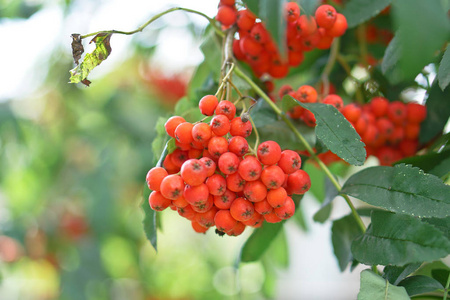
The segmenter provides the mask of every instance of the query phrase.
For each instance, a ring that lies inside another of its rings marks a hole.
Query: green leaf
[[[352,28],[364,22],[377,15],[385,8],[390,4],[392,0],[379,0],[375,1],[371,0],[349,0],[346,4],[342,12],[347,19],[348,27]]]
[[[152,142],[152,149],[154,162],[155,166],[156,164],[160,158],[158,155],[163,152],[163,151],[165,147],[168,136],[165,131],[164,125],[167,120],[167,118],[161,117],[160,116],[156,123],[155,128],[157,134],[153,141]]]
[[[144,213],[143,225],[145,234],[147,239],[148,239],[155,250],[156,252],[157,250],[157,232],[156,217],[156,213],[150,206],[146,200],[147,198],[148,200],[148,189],[145,184],[144,191],[144,193],[142,202],[141,207]]]
[[[392,285],[386,280],[369,270],[365,270],[361,272],[360,283],[360,290],[357,299],[360,300],[400,300],[408,300],[410,299],[406,291],[403,287],[399,287]]]
[[[353,215],[349,215],[334,221],[331,229],[332,233],[331,235],[334,253],[338,261],[339,266],[341,273],[345,270],[349,262],[353,261],[353,257],[351,251],[351,247],[352,241],[363,233],[355,220]]]
[[[435,80],[432,85],[431,89],[429,91],[427,101],[426,99],[427,116],[423,123],[421,124],[421,128],[419,136],[419,143],[426,143],[430,141],[438,135],[442,133],[447,122],[450,117],[450,88],[448,88],[443,91],[438,87],[436,80]]]
[[[365,162],[366,155],[365,146],[360,137],[356,132],[354,128],[338,110],[334,106],[321,103],[303,103],[288,95],[283,98],[289,97],[295,100],[298,104],[312,112],[316,119],[316,126],[315,131],[318,139],[322,141],[328,149],[350,164],[359,166]]]
[[[436,280],[443,286],[445,286],[447,282],[450,275],[450,271],[447,269],[432,269],[431,272],[432,277]]]
[[[284,222],[274,223],[267,223],[265,222],[262,227],[256,229],[248,239],[245,243],[242,248],[240,257],[242,262],[250,262],[258,260],[261,256],[268,248],[283,227]]]
[[[86,78],[92,70],[108,57],[111,52],[110,39],[112,35],[111,33],[107,34],[101,33],[95,36],[89,43],[95,42],[96,48],[90,53],[86,54],[82,62],[70,71],[71,75],[70,79],[70,83],[77,83],[81,82],[89,87],[90,81]]]
[[[439,85],[441,89],[442,90],[443,90],[449,85],[450,81],[450,46],[448,45],[447,44],[446,50],[439,65],[438,75]]]
[[[430,277],[422,275],[417,275],[415,276],[411,276],[406,278],[399,283],[398,286],[403,286],[406,290],[409,296],[412,296],[425,293],[432,292],[438,289],[442,289],[444,288],[440,282]]]
[[[279,233],[271,244],[267,252],[267,254],[273,262],[274,261],[279,267],[287,269],[289,265],[289,252],[286,234],[283,228],[282,228]]]
[[[443,232],[445,237],[450,240],[450,216],[449,216],[445,218],[424,218],[421,220],[433,226],[436,228],[442,232]]]
[[[292,97],[285,97],[285,95],[282,99],[281,103],[281,107],[282,111],[286,113],[286,112],[290,111],[290,110],[298,105],[297,101]]]
[[[222,62],[222,58],[221,41],[216,35],[212,27],[208,27],[208,32],[204,34],[205,39],[201,45],[200,48],[204,56],[204,61],[213,73],[216,79],[220,77],[220,75]]]
[[[396,165],[404,163],[405,164],[409,164],[415,167],[421,168],[424,172],[432,174],[438,177],[442,177],[447,174],[450,170],[450,149],[443,151],[439,153],[429,153],[422,155],[410,157],[401,160],[395,163]]]
[[[409,264],[402,266],[392,266],[390,265],[385,267],[383,271],[384,271],[384,276],[391,284],[396,285],[405,278],[412,273],[418,269],[421,265],[421,263],[411,263],[413,264]]]
[[[450,241],[446,239],[443,233],[431,225],[427,224],[416,218],[410,216],[381,211],[374,211],[372,214],[372,223],[368,228],[364,235],[356,238],[353,242],[351,248],[353,255],[359,262],[370,265],[394,265],[401,266],[410,263],[427,262],[439,259],[446,256],[450,251]]]
[[[420,217],[430,217],[443,218],[449,215],[450,207],[450,186],[446,185],[436,176],[428,174],[417,168],[401,164],[393,167],[385,166],[371,167],[363,170],[351,176],[345,183],[341,192],[348,195],[355,197],[369,204],[386,209],[390,211]]]
[[[250,10],[259,18],[260,18],[271,35],[283,57],[286,51],[286,47],[285,43],[286,39],[286,20],[284,14],[285,13],[284,9],[285,1],[283,0],[261,0],[257,1],[251,0],[244,0],[243,2],[247,5]]]
[[[174,114],[182,117],[188,122],[195,122],[203,118],[205,116],[201,114],[201,113],[198,107],[198,103],[200,99],[196,99],[196,98],[191,99],[187,97],[182,97],[177,103],[175,107]]]
[[[392,4],[392,13],[394,20],[398,27],[398,31],[401,33],[398,37],[401,50],[399,61],[400,66],[406,78],[414,78],[422,69],[426,65],[434,61],[436,53],[442,48],[450,36],[450,23],[447,16],[447,11],[443,6],[443,2],[439,0],[430,0],[426,1],[420,0],[395,0]]]
[[[391,84],[397,84],[403,80],[405,76],[403,72],[402,68],[400,68],[399,61],[401,57],[402,53],[402,46],[400,42],[399,34],[397,32],[390,42],[384,54],[381,65],[382,74],[385,75]]]

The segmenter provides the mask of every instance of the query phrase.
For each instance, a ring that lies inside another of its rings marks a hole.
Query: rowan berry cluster
[[[300,15],[300,8],[296,2],[290,2],[286,4],[285,15],[287,23],[286,34],[287,61],[283,60],[280,55],[279,50],[263,23],[259,21],[255,15],[248,9],[237,10],[233,0],[221,0],[216,18],[223,26],[228,27],[236,24],[238,31],[238,36],[233,43],[233,50],[234,54],[237,59],[248,63],[257,77],[267,74],[274,78],[283,78],[288,74],[289,68],[299,66],[303,60],[305,51],[310,51],[316,48],[321,49],[326,49],[330,48],[333,39],[344,34],[347,28],[347,22],[345,17],[341,14],[336,12],[335,7],[328,5],[322,5],[317,8],[314,16],[304,15]]]
[[[374,155],[379,159],[380,165],[391,165],[392,163],[405,157],[413,156],[418,151],[418,138],[420,130],[420,124],[426,119],[426,107],[417,103],[410,102],[406,103],[399,101],[390,101],[383,97],[373,97],[370,102],[362,106],[355,104],[348,104],[340,111],[354,127],[366,145],[367,156]]]
[[[280,98],[287,93],[299,101],[305,103],[319,102],[335,106],[346,118],[353,126],[366,146],[367,156],[371,155],[376,156],[379,160],[381,165],[390,165],[397,160],[414,155],[418,149],[418,137],[420,129],[420,124],[425,120],[426,114],[426,107],[422,105],[412,102],[406,103],[399,101],[390,101],[383,97],[373,97],[369,103],[362,105],[352,103],[344,105],[342,98],[335,94],[331,94],[320,100],[317,95],[317,91],[312,87],[308,85],[300,86],[295,92],[290,85],[285,85],[280,88],[279,93]],[[311,112],[299,106],[296,106],[287,113],[291,118],[303,120],[305,124],[312,127],[315,126],[315,117]],[[339,159],[336,155],[328,154],[323,154],[326,162],[332,162]]]
[[[291,195],[296,194],[303,194],[309,190],[311,183],[309,175],[301,169],[301,158],[297,152],[290,150],[282,150],[275,141],[265,141],[258,145],[253,152],[246,139],[252,133],[252,123],[245,117],[237,117],[235,104],[226,100],[219,101],[214,95],[207,95],[200,100],[199,105],[200,110],[204,115],[212,117],[209,123],[199,122],[194,124],[187,122],[180,116],[173,116],[165,124],[165,129],[168,135],[175,139],[177,147],[174,151],[166,156],[162,167],[152,168],[148,173],[146,179],[148,186],[152,191],[149,197],[149,203],[152,209],[160,211],[170,207],[191,222],[194,231],[202,233],[215,225],[217,233],[236,236],[241,234],[247,226],[260,227],[264,220],[270,223],[275,223],[291,217],[295,211],[295,205]]]

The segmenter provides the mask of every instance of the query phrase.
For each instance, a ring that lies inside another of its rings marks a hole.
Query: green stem
[[[324,89],[323,90],[323,96],[327,96],[329,92],[329,76],[335,63],[339,50],[340,39],[336,38],[333,43],[330,50],[330,54],[326,65],[321,76],[321,78],[323,85]]]
[[[443,300],[446,300],[448,295],[448,292],[450,284],[450,274],[449,274],[446,284],[444,291]]]
[[[225,83],[227,83],[228,79],[231,75],[234,69],[235,64],[231,64],[230,68],[227,73],[223,78],[221,82],[215,95],[217,97],[220,92],[224,87]]]
[[[130,31],[108,30],[91,33],[84,35],[81,36],[81,40],[82,39],[99,34],[103,33],[108,34],[118,34],[131,35],[140,32],[150,24],[159,18],[166,14],[170,13],[174,11],[183,11],[191,13],[197,14],[206,18],[213,27],[218,34],[222,36],[223,36],[223,32],[220,29],[216,24],[213,18],[208,17],[207,15],[201,12],[194,10],[186,8],[179,7],[175,7],[167,10],[158,14],[154,16],[145,23],[136,29],[137,30]]]
[[[252,118],[249,113],[249,115],[248,116],[251,123],[253,127],[255,134],[256,137],[255,142],[254,149],[256,153],[257,150],[259,145],[260,137],[256,126],[255,125],[255,124]]]
[[[342,187],[326,165],[316,156],[313,149],[306,140],[303,136],[281,110],[278,106],[276,106],[266,94],[261,90],[259,86],[255,83],[236,66],[235,71],[236,75],[240,77],[249,84],[262,99],[273,109],[276,114],[280,116],[287,125],[304,146],[312,158],[317,162],[319,166],[325,173],[339,192],[342,188]],[[366,232],[366,228],[349,197],[345,194],[341,194],[347,203],[351,210],[354,217],[362,231],[362,232]]]
[[[368,64],[368,60],[367,62],[368,55],[368,51],[366,37],[366,28],[365,24],[360,24],[357,29],[357,36],[360,54],[361,56],[362,63],[367,70]]]

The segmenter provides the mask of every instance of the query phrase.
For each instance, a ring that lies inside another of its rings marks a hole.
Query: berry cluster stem
[[[330,54],[326,65],[321,76],[321,79],[323,84],[324,90],[323,94],[325,96],[329,94],[329,76],[336,61],[339,51],[340,38],[336,38],[333,42],[333,43],[330,50]]]
[[[206,18],[219,36],[220,35],[223,36],[223,32],[221,30],[217,25],[214,19],[201,12],[194,10],[186,8],[180,7],[175,7],[170,9],[169,9],[158,14],[154,16],[145,23],[136,29],[132,31],[107,30],[87,34],[81,36],[81,40],[82,39],[102,33],[107,34],[118,34],[131,35],[142,31],[150,24],[159,18],[169,13],[176,11],[183,11],[196,14]]]
[[[262,99],[274,110],[277,115],[279,115],[300,141],[304,146],[313,159],[317,162],[319,166],[325,173],[329,178],[338,191],[341,191],[342,187],[326,165],[316,156],[313,149],[306,140],[303,136],[281,110],[279,107],[274,104],[268,96],[263,92],[259,86],[250,79],[246,74],[242,72],[239,67],[235,67],[235,71],[236,75],[240,77],[249,84]],[[345,194],[340,194],[345,200],[350,208],[355,219],[362,232],[366,232],[366,228],[349,197]]]

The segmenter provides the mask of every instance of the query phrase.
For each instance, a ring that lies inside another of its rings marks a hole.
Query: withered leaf
[[[94,42],[96,44],[96,48],[90,53],[86,54],[83,61],[78,65],[74,69],[70,70],[71,77],[70,78],[70,83],[83,83],[89,87],[90,81],[86,79],[90,72],[103,61],[108,57],[112,50],[110,44],[110,39],[113,33],[98,33],[90,42],[90,43]]]
[[[72,47],[72,51],[73,57],[75,64],[79,65],[79,60],[84,51],[84,48],[81,41],[81,35],[79,34],[72,34],[71,36],[73,40],[72,41],[71,45]]]

